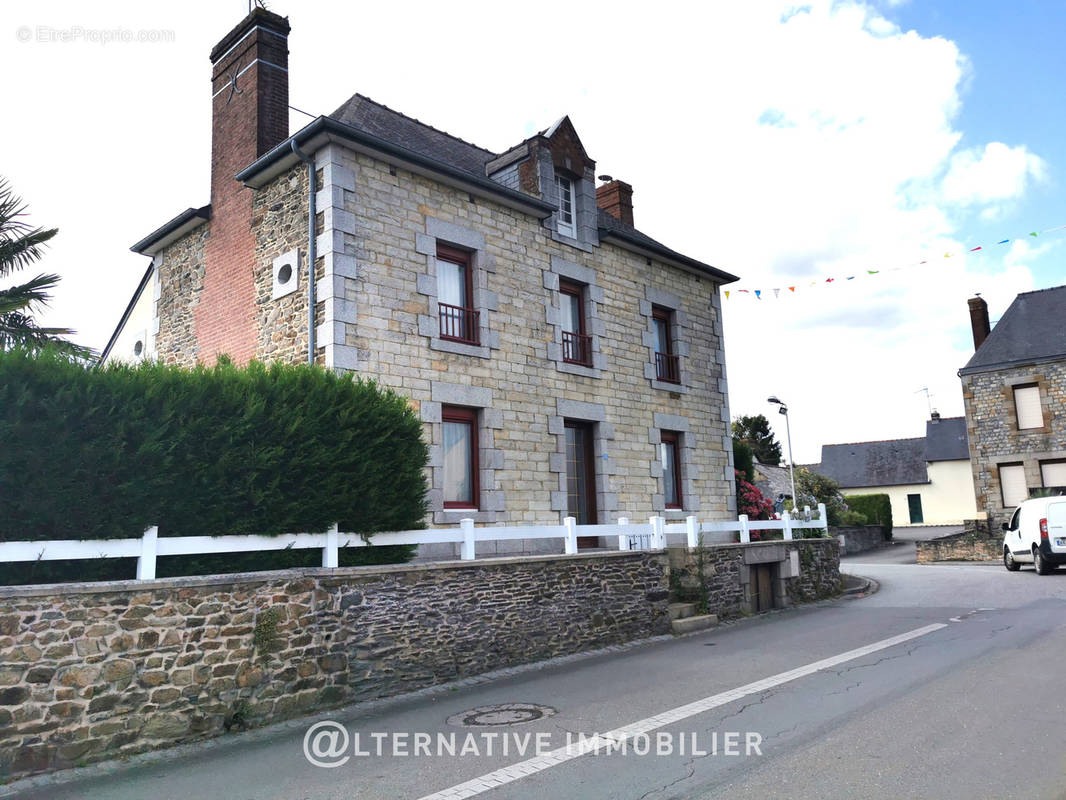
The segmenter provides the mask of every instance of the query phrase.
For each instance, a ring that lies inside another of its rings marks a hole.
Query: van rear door
[[[1066,499],[1049,501],[1047,508],[1047,519],[1049,543],[1053,551],[1066,553]]]

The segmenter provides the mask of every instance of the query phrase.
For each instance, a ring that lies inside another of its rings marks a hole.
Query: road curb
[[[845,588],[841,594],[844,597],[863,597],[877,592],[880,587],[879,583],[871,578],[843,573],[842,577],[845,581]]]

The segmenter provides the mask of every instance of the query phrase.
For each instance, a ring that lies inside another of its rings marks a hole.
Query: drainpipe
[[[316,295],[315,284],[316,241],[315,231],[317,186],[316,185],[316,172],[313,159],[299,149],[295,139],[291,139],[290,143],[292,152],[307,164],[309,189],[308,233],[309,234],[307,275],[308,295],[308,363],[314,364],[315,354],[315,299]]]

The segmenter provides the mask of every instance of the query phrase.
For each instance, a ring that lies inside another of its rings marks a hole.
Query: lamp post
[[[768,403],[779,405],[779,413],[786,417],[786,429],[788,448],[790,475],[794,513],[798,511],[798,497],[796,493],[794,475],[794,460],[792,455],[791,444],[790,425],[787,405],[775,396],[770,396],[767,400]]]

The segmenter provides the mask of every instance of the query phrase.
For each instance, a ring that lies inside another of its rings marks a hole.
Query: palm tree
[[[74,334],[71,329],[39,327],[33,320],[32,312],[50,301],[50,292],[58,284],[59,276],[54,274],[41,274],[26,282],[0,290],[0,351],[21,347],[36,350],[50,348],[77,358],[90,358],[93,351],[62,338]],[[0,178],[0,279],[39,260],[43,255],[45,244],[57,234],[58,229],[34,228],[25,221],[26,208],[21,199],[15,195],[5,179]]]

